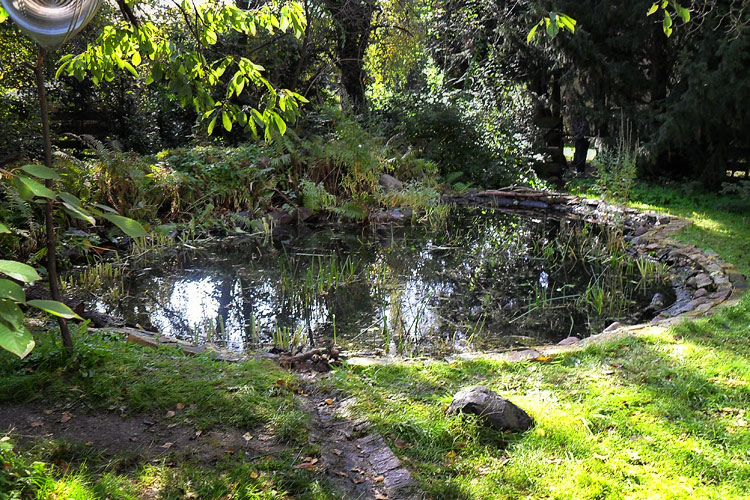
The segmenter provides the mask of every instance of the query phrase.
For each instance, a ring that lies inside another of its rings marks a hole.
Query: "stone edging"
[[[679,242],[669,238],[689,225],[691,221],[678,217],[659,214],[653,211],[642,212],[631,208],[624,208],[597,200],[537,191],[521,188],[509,190],[485,191],[458,197],[443,197],[443,201],[460,205],[486,206],[506,212],[538,214],[540,210],[556,213],[563,217],[578,219],[622,229],[625,240],[630,242],[633,254],[648,255],[678,271],[671,275],[677,294],[675,303],[660,312],[650,323],[624,326],[614,323],[598,334],[562,345],[547,345],[504,352],[464,353],[447,358],[447,360],[461,360],[484,359],[513,362],[532,360],[540,357],[579,350],[589,345],[622,336],[658,332],[681,322],[713,313],[717,306],[729,306],[737,304],[748,289],[748,281],[733,265],[721,260],[716,252],[703,250],[695,246]],[[211,352],[216,360],[235,362],[250,359],[246,355],[213,346],[198,346],[173,338],[131,328],[101,328],[127,335],[127,341],[153,347],[168,345],[180,347],[187,355]],[[356,365],[384,364],[407,359],[352,356],[345,362]],[[255,358],[267,357],[261,354]]]
[[[472,195],[473,201],[483,201],[491,206],[502,207],[516,206],[527,209],[547,209],[573,215],[587,221],[614,226],[623,227],[624,238],[631,243],[633,252],[643,255],[649,254],[673,267],[692,268],[686,275],[673,275],[672,279],[677,291],[677,300],[648,323],[624,326],[616,322],[600,333],[568,344],[548,345],[498,353],[463,353],[446,359],[450,360],[484,359],[510,362],[527,361],[556,354],[578,351],[590,345],[628,335],[639,335],[663,332],[669,327],[685,321],[712,314],[718,306],[726,307],[736,305],[748,289],[748,281],[733,265],[721,260],[717,252],[704,250],[669,238],[693,223],[683,218],[659,214],[653,211],[642,212],[629,208],[624,208],[595,200],[563,195],[549,195],[553,202],[509,199],[495,192],[483,192]],[[366,359],[354,359],[354,364],[367,364]]]

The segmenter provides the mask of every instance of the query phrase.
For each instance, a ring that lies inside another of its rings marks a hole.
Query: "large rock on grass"
[[[459,391],[454,397],[448,409],[448,414],[464,413],[477,415],[483,420],[485,424],[497,430],[524,431],[530,428],[533,424],[533,419],[525,412],[511,402],[503,398],[496,393],[483,386],[476,386]]]

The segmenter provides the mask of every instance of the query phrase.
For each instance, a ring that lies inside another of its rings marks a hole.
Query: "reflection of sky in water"
[[[530,254],[535,243],[548,239],[544,224],[506,224],[490,218],[492,222],[479,226],[457,224],[452,230],[461,236],[448,240],[419,233],[420,229],[399,229],[404,234],[395,240],[379,237],[345,242],[340,233],[313,233],[309,239],[256,251],[255,242],[199,250],[180,249],[148,265],[152,267],[134,271],[125,279],[125,298],[111,299],[101,295],[91,302],[98,310],[121,316],[131,325],[149,326],[164,334],[191,341],[210,342],[235,350],[269,345],[277,328],[316,342],[332,338],[335,323],[339,344],[355,338],[359,347],[383,347],[386,322],[392,350],[401,342],[428,349],[433,343],[465,341],[491,315],[517,316],[527,310],[524,295],[531,285],[547,288],[561,280]],[[296,290],[303,286],[305,272],[336,259],[342,263],[349,256],[358,266],[352,279],[321,294],[311,290],[306,301],[283,287],[282,265],[292,276],[292,287]],[[487,325],[487,331],[509,331],[509,326]],[[539,329],[546,335],[554,325],[540,324]],[[539,323],[538,313],[524,318]]]

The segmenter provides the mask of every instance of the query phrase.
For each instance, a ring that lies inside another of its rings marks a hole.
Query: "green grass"
[[[230,426],[249,431],[274,435],[284,443],[283,450],[275,456],[245,463],[241,457],[227,456],[225,461],[209,469],[187,456],[154,461],[142,456],[103,456],[80,443],[43,440],[32,447],[7,449],[16,438],[13,434],[0,450],[0,498],[69,498],[77,500],[100,498],[134,499],[143,497],[144,491],[153,490],[155,498],[172,499],[187,498],[212,498],[280,499],[292,494],[296,498],[319,499],[335,498],[326,484],[312,472],[292,468],[300,456],[314,455],[317,451],[308,444],[307,415],[296,407],[294,393],[300,385],[293,375],[269,362],[250,361],[237,364],[212,361],[208,356],[190,357],[173,348],[150,349],[124,342],[118,335],[97,334],[77,335],[75,356],[67,361],[61,356],[62,348],[44,335],[38,335],[38,347],[23,362],[6,353],[0,353],[0,402],[33,403],[51,407],[57,402],[79,401],[81,406],[126,417],[163,417],[167,411],[182,408],[174,419],[176,423],[200,430]]]
[[[693,183],[678,183],[665,181],[662,187],[638,181],[630,194],[630,206],[643,210],[651,210],[692,220],[693,224],[674,237],[678,240],[718,252],[724,260],[736,265],[744,275],[750,275],[750,200],[744,200],[737,197],[722,196],[714,192],[705,192]],[[574,194],[596,197],[597,193],[593,180],[572,179],[569,184],[570,191]]]
[[[353,412],[370,420],[387,439],[432,499],[746,499],[750,490],[750,342],[750,294],[740,304],[702,320],[689,322],[666,331],[657,328],[646,335],[621,339],[542,362],[504,363],[482,361],[341,368],[321,386],[357,397]],[[111,407],[127,416],[161,415],[181,402],[186,406],[180,416],[201,429],[230,425],[242,428],[265,428],[288,444],[278,456],[247,463],[229,456],[211,469],[192,461],[146,460],[141,457],[105,457],[84,445],[44,440],[28,448],[10,447],[15,438],[0,442],[0,498],[128,499],[153,498],[337,499],[320,474],[293,468],[300,455],[317,453],[307,442],[306,417],[295,405],[293,393],[298,385],[294,376],[270,363],[219,364],[204,356],[188,357],[171,348],[152,350],[124,343],[118,336],[78,335],[75,359],[62,360],[59,345],[40,335],[38,348],[23,362],[0,352],[0,402],[39,400],[48,403],[78,399],[102,412]],[[638,183],[631,196],[632,205],[690,218],[696,223],[677,238],[715,251],[750,275],[750,212],[713,194],[687,192],[689,187],[660,188]],[[485,429],[476,418],[445,416],[445,410],[456,390],[474,384],[484,384],[529,411],[537,425],[525,433],[505,434]],[[582,180],[575,189],[577,193],[591,192],[591,185]]]
[[[381,366],[341,369],[330,383],[335,388],[358,397],[356,411],[371,420],[412,468],[421,484],[434,498],[477,499],[555,498],[564,499],[746,499],[750,491],[750,429],[746,413],[750,405],[750,294],[737,306],[725,309],[708,319],[689,322],[672,329],[591,347],[582,352],[555,357],[550,363],[529,362],[517,364],[470,362]],[[735,211],[737,205],[712,194],[686,194],[683,189],[653,187],[639,182],[631,195],[632,205],[690,218],[696,223],[676,238],[715,251],[750,275],[750,211]],[[499,434],[483,428],[475,419],[448,417],[443,412],[460,387],[484,384],[527,410],[537,421],[532,431],[516,434]],[[575,192],[590,193],[591,184],[581,182]]]
[[[435,498],[479,499],[552,498],[587,499],[612,498],[746,498],[750,481],[750,432],[744,411],[750,407],[750,352],[750,300],[709,320],[689,323],[673,330],[592,347],[583,352],[561,356],[548,363],[531,362],[512,364],[485,362],[469,362],[379,366],[339,370],[333,383],[338,389],[357,396],[357,411],[371,420],[415,470],[424,488]],[[526,409],[536,420],[536,427],[525,433],[504,435],[484,429],[475,419],[448,417],[443,413],[453,394],[462,387],[481,383]]]
[[[292,497],[313,500],[333,500],[337,498],[321,478],[308,471],[294,469],[291,465],[295,457],[289,452],[252,463],[228,458],[211,469],[186,460],[176,464],[166,459],[147,461],[143,460],[127,462],[117,458],[106,458],[72,447],[68,443],[51,441],[38,444],[30,449],[19,450],[11,448],[0,451],[0,499],[37,499],[92,500],[105,499],[138,500],[145,498],[156,498],[164,500],[205,499],[280,500]]]

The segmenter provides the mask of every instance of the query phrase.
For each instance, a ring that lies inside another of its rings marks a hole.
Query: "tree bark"
[[[54,301],[62,302],[58,284],[56,253],[56,237],[53,214],[54,200],[48,200],[45,206],[45,225],[47,245],[47,269],[50,292]],[[51,153],[51,142],[46,91],[44,73],[44,60],[46,53],[44,49],[39,47],[38,59],[35,69],[36,82],[37,86],[44,140],[44,149],[45,163],[48,168],[53,168]],[[70,354],[73,350],[73,345],[67,322],[64,318],[57,317],[65,350]],[[45,185],[48,189],[52,189],[52,180],[46,178]]]
[[[337,64],[341,72],[341,82],[349,97],[356,112],[361,112],[365,110],[365,87],[363,66],[364,62],[364,53],[370,38],[372,19],[376,3],[372,0],[326,0],[326,5],[334,21],[338,34],[337,52],[338,58]]]

